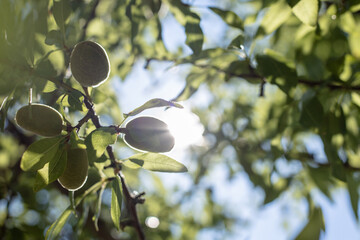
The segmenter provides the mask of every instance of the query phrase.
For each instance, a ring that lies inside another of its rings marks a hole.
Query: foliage
[[[277,200],[282,194],[293,191],[308,202],[308,222],[298,234],[297,239],[318,238],[324,230],[323,210],[313,202],[313,190],[318,189],[331,200],[335,187],[347,187],[354,215],[358,221],[360,153],[359,131],[360,119],[360,44],[360,4],[356,1],[282,0],[262,1],[224,1],[222,7],[190,5],[179,0],[83,1],[61,0],[46,1],[2,0],[0,4],[0,169],[1,202],[6,205],[0,219],[0,234],[5,239],[42,238],[46,229],[46,240],[60,237],[94,239],[112,239],[115,227],[117,239],[173,239],[194,239],[202,229],[224,229],[230,232],[237,219],[224,213],[224,207],[215,202],[211,186],[205,188],[201,183],[219,163],[227,166],[229,182],[240,172],[246,173],[252,185],[264,192],[263,205]],[[122,125],[126,120],[150,108],[161,107],[183,108],[178,102],[194,98],[201,86],[205,86],[212,98],[206,108],[194,108],[204,126],[207,145],[192,148],[192,164],[187,167],[166,155],[148,152],[125,156],[118,150],[124,146],[118,135],[126,133]],[[189,66],[185,73],[186,85],[173,100],[153,99],[126,114],[122,113],[112,84],[120,79],[125,81],[136,63],[146,61],[145,68],[151,71],[151,67],[162,61],[170,62],[174,66]],[[90,39],[101,44],[109,55],[111,70],[109,80],[97,88],[84,88],[72,78],[69,66],[70,54],[76,43]],[[29,88],[33,91],[36,101],[56,108],[62,115],[66,124],[61,136],[50,138],[41,138],[19,128],[13,120],[16,110],[29,102]],[[65,147],[87,149],[89,164],[89,175],[86,183],[81,189],[70,195],[73,204],[62,208],[62,213],[48,215],[49,211],[57,209],[67,192],[57,183],[53,183],[62,173],[66,160]],[[189,191],[166,189],[157,174],[149,174],[153,188],[147,191],[147,199],[144,204],[143,193],[133,193],[130,188],[142,188],[144,183],[138,168],[152,171],[181,172],[190,171],[192,187]],[[162,27],[167,16],[173,17],[183,29],[186,36],[183,47],[171,52],[165,44]],[[208,47],[207,36],[202,25],[204,13],[215,15],[226,25],[226,34],[218,43]],[[197,218],[184,212],[182,207],[196,195],[197,187],[203,190],[202,216]],[[326,159],[322,159],[309,148],[310,137],[316,137],[322,144]],[[164,223],[154,230],[141,226],[147,216],[158,216]],[[9,215],[9,206],[20,199],[25,209],[20,216]],[[29,212],[41,217],[34,225],[24,217]],[[285,171],[278,166],[282,162],[294,167],[295,171]],[[112,194],[110,203],[106,204],[103,199],[107,191]],[[178,191],[184,196],[176,201],[171,199]],[[101,124],[102,119],[110,119],[111,125]],[[48,196],[46,201],[39,201],[40,196]],[[225,150],[232,154],[225,155]]]

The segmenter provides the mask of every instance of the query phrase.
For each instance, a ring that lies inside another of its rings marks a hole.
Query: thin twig
[[[89,15],[85,22],[84,26],[82,27],[82,31],[80,39],[80,41],[84,41],[85,40],[87,28],[89,24],[91,21],[92,20],[96,17],[96,9],[100,1],[101,0],[96,0],[93,5]]]

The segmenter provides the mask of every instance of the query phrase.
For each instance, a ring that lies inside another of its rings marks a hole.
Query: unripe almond
[[[52,137],[61,134],[63,126],[63,119],[60,113],[55,109],[49,106],[42,104],[32,104],[24,106],[17,111],[15,118],[15,120],[19,126],[26,130],[33,132],[33,133],[47,137]]]
[[[86,149],[77,148],[75,149],[67,149],[67,164],[65,169],[62,175],[58,179],[59,183],[66,189],[70,191],[74,191],[80,189],[85,183],[87,179],[88,173],[88,160],[87,153]]]
[[[70,65],[73,77],[83,86],[86,87],[95,87],[99,85],[105,81],[108,77],[110,72],[110,65],[108,57],[106,52],[103,47],[99,44],[95,42],[89,41],[84,41],[75,45],[70,57]]]
[[[171,134],[168,128],[167,124],[160,120],[152,117],[139,117],[127,123],[126,128],[126,133],[124,138],[126,143],[131,146],[138,149],[151,152],[168,152],[173,148],[174,144],[174,138]]]

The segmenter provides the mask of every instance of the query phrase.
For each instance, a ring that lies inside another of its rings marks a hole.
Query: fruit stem
[[[93,102],[88,90],[88,87],[83,87],[83,89],[85,93],[86,96],[90,102]]]
[[[32,103],[32,88],[29,88],[29,105],[33,104]]]

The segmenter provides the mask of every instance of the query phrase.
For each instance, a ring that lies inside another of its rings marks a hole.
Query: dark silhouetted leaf
[[[311,211],[311,216],[309,216],[309,220],[307,224],[295,239],[298,240],[318,240],[320,237],[321,229],[325,228],[322,211],[321,208],[316,208]]]
[[[181,1],[173,0],[167,0],[170,7],[170,10],[175,17],[178,22],[185,27],[186,39],[186,44],[193,50],[194,54],[198,54],[201,52],[204,39],[203,33],[200,24],[200,17],[195,13],[190,10],[189,6],[185,5]]]
[[[351,204],[354,214],[357,220],[359,220],[358,210],[359,200],[359,191],[360,181],[359,174],[355,172],[349,170],[347,171],[346,172],[346,178],[348,191],[350,196]]]
[[[218,8],[212,7],[210,7],[211,10],[222,18],[224,22],[228,24],[228,25],[239,29],[244,30],[243,22],[241,18],[236,14],[232,11],[224,10]]]
[[[301,113],[299,121],[303,126],[307,128],[310,127],[319,127],[322,123],[324,113],[323,108],[319,100],[315,97],[311,98],[312,99],[307,100],[302,103]]]
[[[71,11],[71,8],[69,0],[61,0],[57,1],[54,1],[53,10],[53,15],[57,25],[62,33],[66,32],[65,31],[65,25],[66,21],[70,15]]]

